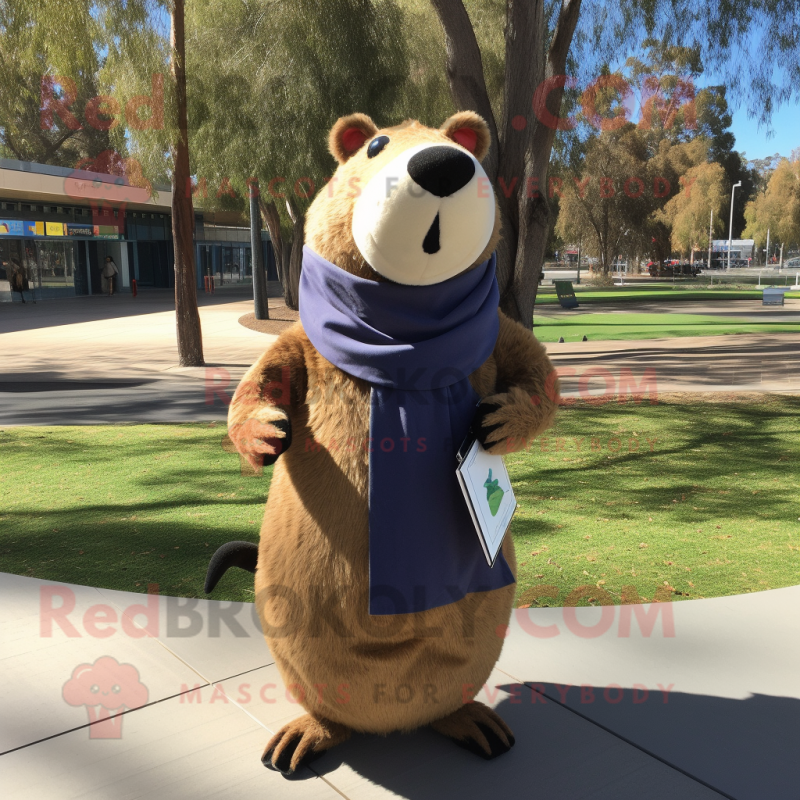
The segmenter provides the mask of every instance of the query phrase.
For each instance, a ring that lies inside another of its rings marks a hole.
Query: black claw
[[[492,759],[492,756],[487,755],[482,746],[478,742],[471,738],[461,740],[457,739],[452,740],[460,747],[486,760]]]
[[[488,415],[500,409],[501,405],[494,403],[482,402],[478,407],[472,423],[472,433],[482,446],[487,447],[487,437],[501,426],[500,424],[490,425],[485,425],[485,420]]]
[[[291,423],[289,419],[283,420],[280,419],[271,423],[277,429],[285,433],[285,437],[278,440],[282,445],[281,451],[276,454],[264,454],[262,462],[263,466],[269,466],[275,463],[280,456],[289,448],[292,442],[292,434]]]
[[[298,736],[288,743],[281,753],[277,761],[273,761],[274,748],[269,751],[262,756],[262,764],[270,770],[280,772],[284,778],[293,779],[299,776],[303,768],[307,766],[313,761],[317,759],[323,753],[312,750],[305,754],[298,764],[296,769],[291,769],[291,761],[298,746],[302,740],[302,736]]]
[[[457,745],[486,760],[490,760],[507,752],[514,746],[515,740],[513,736],[509,736],[509,745],[506,745],[494,730],[483,723],[477,722],[476,725],[486,738],[490,748],[490,752],[488,755],[483,747],[473,738],[458,740],[454,740]]]
[[[514,744],[513,736],[510,740],[507,746],[497,733],[490,727],[478,721],[477,725],[488,741],[491,751],[491,755],[486,758],[494,758],[508,751]]]
[[[294,771],[291,766],[291,761],[297,748],[300,743],[302,737],[299,736],[292,739],[282,750],[277,759],[272,762],[275,768],[285,776],[291,775]]]

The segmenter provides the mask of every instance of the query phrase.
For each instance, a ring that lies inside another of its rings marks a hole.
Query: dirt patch
[[[256,320],[254,312],[246,314],[239,318],[238,323],[247,328],[258,332],[276,335],[281,333],[289,327],[295,322],[299,320],[299,312],[290,309],[283,305],[278,306],[270,306],[269,311],[270,320]]]

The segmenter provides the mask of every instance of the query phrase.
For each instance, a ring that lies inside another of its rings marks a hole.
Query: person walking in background
[[[19,292],[22,303],[26,303],[24,292],[29,290],[29,284],[26,272],[23,266],[14,259],[11,259],[7,272],[11,288],[11,292]]]
[[[115,279],[118,274],[118,269],[115,263],[111,257],[107,256],[104,266],[101,273],[102,283],[102,291],[110,296],[113,296]]]

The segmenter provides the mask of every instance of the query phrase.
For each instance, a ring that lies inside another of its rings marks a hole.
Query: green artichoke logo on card
[[[490,467],[488,477],[484,484],[487,491],[487,502],[492,516],[496,515],[498,511],[504,495],[504,490],[500,488],[498,479],[492,479],[492,470]]]

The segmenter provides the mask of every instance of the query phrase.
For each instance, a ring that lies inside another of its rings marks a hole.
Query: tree
[[[627,59],[623,73],[628,83],[638,91],[640,107],[640,119],[638,125],[653,152],[664,138],[674,143],[687,141],[694,137],[698,127],[697,99],[694,80],[704,72],[699,47],[681,47],[654,39],[646,39],[641,45],[646,51],[643,60],[633,55]]]
[[[561,195],[559,214],[556,231],[565,241],[574,242],[581,241],[585,252],[598,258],[603,275],[609,273],[614,257],[633,248],[634,240],[632,233],[642,226],[651,209],[651,202],[645,193],[652,194],[652,185],[649,179],[647,154],[643,135],[631,124],[627,124],[622,130],[603,132],[588,143],[582,174],[571,176],[565,181],[553,179],[553,188]]]
[[[791,246],[800,242],[800,160],[792,161],[783,158],[777,165],[772,173],[765,191],[760,193],[746,206],[745,213],[747,224],[743,235],[754,239],[756,247],[760,249],[766,244],[767,233],[769,229],[772,241]]]
[[[655,153],[649,131],[631,123],[625,123],[620,129],[603,131],[587,140],[585,159],[578,174],[568,173],[565,179],[550,178],[549,185],[557,185],[561,199],[556,232],[567,242],[581,241],[586,252],[597,257],[603,274],[607,274],[615,257],[637,258],[647,254],[661,262],[673,249],[672,222],[687,199],[694,197],[694,202],[703,203],[699,194],[707,188],[707,175],[700,167],[707,166],[708,142],[701,137],[685,143],[673,144],[667,137],[658,142]],[[702,175],[704,179],[696,193],[692,185]],[[725,174],[720,166],[714,165],[713,175]]]
[[[462,0],[431,0],[445,33],[448,78],[456,107],[478,111],[488,122],[494,144],[484,165],[490,178],[497,186],[504,236],[498,252],[498,278],[501,290],[501,307],[512,317],[530,326],[549,225],[549,206],[544,194],[526,189],[545,185],[550,157],[564,94],[565,68],[574,37],[587,55],[585,64],[597,64],[642,29],[678,46],[699,46],[708,56],[711,66],[726,72],[726,82],[740,95],[746,95],[763,119],[769,119],[774,103],[796,96],[800,85],[800,61],[794,57],[795,39],[787,35],[752,47],[743,53],[735,45],[752,31],[793,30],[800,19],[800,7],[785,0],[766,0],[756,8],[745,0],[723,0],[717,3],[697,3],[692,0],[625,0],[617,4],[583,2],[579,0],[506,2],[503,98],[499,114],[492,107],[475,29]],[[773,54],[787,54],[785,71],[773,75],[773,60],[761,57],[768,46]],[[511,184],[520,190],[504,194]]]
[[[0,33],[4,46],[0,53],[0,74],[16,80],[0,89],[0,106],[11,107],[0,128],[4,148],[18,156],[74,166],[87,161],[108,163],[110,171],[117,171],[130,134],[138,141],[149,136],[158,152],[159,173],[170,172],[173,184],[173,212],[172,217],[176,282],[176,309],[180,364],[194,367],[203,363],[199,314],[197,309],[193,243],[192,239],[194,220],[191,197],[186,191],[189,179],[184,40],[184,0],[172,0],[170,43],[166,47],[157,29],[162,0],[74,0],[68,3],[18,1],[0,4]],[[172,118],[165,127],[159,124],[132,125],[120,112],[129,108],[123,97],[143,78],[148,89],[156,86],[154,69],[163,73],[168,57],[173,79],[166,95]],[[22,87],[17,103],[9,103],[7,92]],[[173,164],[165,169],[164,154],[169,150]],[[80,118],[75,113],[83,100],[88,100]],[[40,114],[39,129],[32,120]]]
[[[99,32],[88,13],[85,28],[77,30],[72,52],[68,54],[53,45],[51,27],[42,24],[40,5],[18,1],[0,3],[0,154],[18,160],[72,167],[85,159],[93,159],[112,148],[109,130],[114,121],[88,104],[92,120],[87,119],[87,104],[100,94],[98,79],[102,63],[95,47]]]
[[[313,197],[331,175],[335,164],[327,150],[327,133],[337,118],[357,110],[391,123],[400,105],[401,88],[407,83],[414,100],[430,107],[426,99],[437,93],[424,68],[418,80],[409,82],[410,62],[402,39],[395,35],[406,23],[399,8],[389,0],[330,0],[323,5],[312,0],[270,4],[268,14],[263,4],[214,1],[192,6],[187,21],[189,32],[189,116],[193,173],[205,182],[203,208],[213,208],[225,203],[243,208],[252,177],[259,179],[261,213],[270,235],[287,306],[296,308],[302,253],[305,212]],[[237,197],[215,196],[226,177]]]
[[[682,177],[682,189],[667,202],[663,210],[657,213],[657,218],[665,221],[670,229],[672,248],[683,256],[689,253],[693,262],[695,250],[707,250],[709,246],[709,226],[712,210],[714,215],[713,231],[722,232],[725,228],[723,215],[728,203],[730,185],[724,170],[720,164],[712,162],[703,162],[689,169]]]
[[[200,366],[204,365],[201,328],[196,293],[196,270],[193,241],[194,213],[191,194],[187,189],[190,184],[189,150],[186,89],[186,61],[184,19],[184,0],[172,0],[171,13],[171,71],[176,99],[174,124],[177,130],[171,144],[172,172],[172,226],[175,274],[175,292],[179,362],[183,366]]]
[[[642,110],[639,126],[645,132],[651,148],[655,149],[660,141],[666,139],[675,144],[703,139],[708,145],[707,160],[722,165],[730,185],[741,181],[741,186],[734,199],[733,228],[736,235],[744,228],[744,208],[754,191],[754,177],[739,153],[734,150],[735,138],[730,129],[732,118],[728,108],[726,87],[721,85],[695,89],[695,83],[705,70],[698,45],[687,47],[677,46],[653,39],[645,40],[646,56],[644,60],[633,57],[626,59],[625,77],[639,90]]]
[[[765,191],[773,173],[784,157],[777,153],[762,159],[753,159],[747,162],[748,168],[752,170],[756,177],[756,187],[758,191]],[[792,156],[791,161],[798,160]]]

